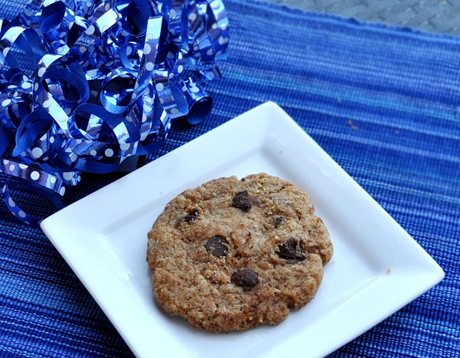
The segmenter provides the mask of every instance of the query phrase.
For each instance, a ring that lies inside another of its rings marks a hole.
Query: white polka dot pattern
[[[218,50],[224,51],[228,43],[227,18],[220,0],[209,0],[199,6],[189,0],[173,2],[163,11],[158,7],[157,17],[142,7],[129,26],[120,8],[112,7],[112,1],[104,0],[94,7],[92,1],[78,1],[78,8],[85,12],[77,22],[74,11],[65,8],[65,21],[54,26],[52,32],[47,26],[54,21],[46,21],[53,13],[45,10],[55,2],[47,0],[42,4],[40,22],[43,38],[31,38],[30,44],[46,40],[49,52],[42,56],[30,77],[20,68],[14,82],[6,83],[6,90],[0,94],[0,111],[8,114],[0,119],[0,139],[11,135],[2,132],[2,128],[20,128],[7,140],[14,144],[14,154],[18,161],[3,159],[5,148],[0,144],[0,171],[9,176],[20,178],[59,196],[64,195],[66,185],[75,185],[81,180],[80,171],[113,171],[129,156],[146,154],[146,148],[157,148],[168,134],[173,119],[187,116],[197,102],[211,109],[209,97],[202,85],[213,76]],[[23,45],[6,32],[1,44],[5,65],[12,59],[10,48]],[[10,195],[5,204],[14,215],[26,222],[34,222],[34,218],[18,207]],[[26,20],[36,15],[36,9],[26,7],[22,18],[18,19],[17,28],[31,26]],[[70,42],[69,29],[74,26],[80,29],[77,37]],[[21,49],[28,55],[35,56],[27,49]],[[92,17],[95,11],[100,11],[98,17]],[[2,194],[10,193],[7,187]]]

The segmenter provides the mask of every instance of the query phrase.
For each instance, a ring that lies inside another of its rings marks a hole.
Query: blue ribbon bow
[[[53,202],[58,208],[62,206],[61,199],[67,187],[77,185],[81,179],[80,172],[105,173],[115,171],[127,157],[150,154],[163,143],[171,127],[171,121],[181,118],[192,124],[198,124],[211,109],[212,99],[202,87],[207,82],[221,75],[216,63],[224,58],[229,39],[228,20],[222,0],[102,0],[32,0],[18,17],[11,21],[0,19],[0,171],[11,178],[19,178]],[[30,224],[38,223],[40,219],[17,206],[8,182],[1,190],[6,207],[19,219]]]

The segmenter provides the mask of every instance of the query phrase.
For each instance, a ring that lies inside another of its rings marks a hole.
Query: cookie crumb
[[[195,221],[199,218],[199,213],[198,209],[193,208],[187,215],[185,215],[182,219],[183,221],[187,223],[191,223]]]

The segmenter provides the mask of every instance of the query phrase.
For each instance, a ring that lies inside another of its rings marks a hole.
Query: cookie
[[[240,180],[235,177],[221,178],[209,181],[197,188],[185,191],[168,203],[148,234],[147,260],[151,271],[154,293],[157,303],[169,314],[185,318],[192,326],[211,332],[241,331],[264,324],[276,325],[287,317],[290,309],[299,309],[313,298],[322,280],[323,266],[330,260],[333,250],[327,229],[321,219],[314,214],[314,206],[307,193],[281,178],[262,173],[248,176]]]

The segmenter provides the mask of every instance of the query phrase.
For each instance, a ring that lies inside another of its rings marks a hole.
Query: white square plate
[[[443,271],[427,253],[342,169],[275,103],[266,103],[209,132],[64,209],[43,221],[41,227],[104,311],[137,357],[202,357],[206,356],[229,357],[286,357],[296,352],[307,358],[326,355],[364,332],[396,311],[439,282],[444,276]],[[166,203],[185,189],[196,186],[212,178],[231,175],[243,176],[262,171],[290,180],[310,193],[319,214],[329,229],[334,246],[334,256],[325,268],[324,279],[315,299],[301,310],[291,313],[285,322],[273,327],[262,327],[242,333],[209,334],[191,328],[181,320],[164,315],[154,302],[146,260],[146,234]]]

